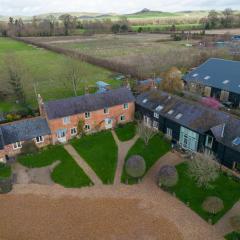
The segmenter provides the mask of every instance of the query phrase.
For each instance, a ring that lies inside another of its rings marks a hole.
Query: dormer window
[[[196,72],[194,75],[193,73],[193,77],[197,77],[198,75]]]
[[[146,103],[148,102],[148,99],[145,99],[141,102]]]
[[[207,76],[203,78],[206,80],[210,79],[210,76]]]
[[[172,115],[174,112],[174,110],[171,110],[167,112],[169,113],[167,114]]]

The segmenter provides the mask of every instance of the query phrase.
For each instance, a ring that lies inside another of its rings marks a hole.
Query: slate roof
[[[5,143],[4,145],[3,135],[0,127],[0,150],[3,150],[4,148]]]
[[[99,110],[105,108],[114,106],[135,101],[135,99],[130,90],[126,88],[117,88],[119,89],[110,90],[106,92],[100,94],[98,93],[87,95],[80,96],[66,99],[51,101],[45,103],[44,106],[47,113],[49,119],[55,119],[64,117],[74,115],[81,113],[94,111]]]
[[[235,93],[240,94],[240,61],[236,61],[226,60],[214,58],[210,58],[204,63],[195,69],[184,76],[183,79],[187,82],[198,82],[206,86],[208,86],[216,88]],[[225,84],[222,82],[226,81],[227,79],[229,82]]]
[[[221,111],[214,110],[196,103],[187,100],[176,96],[173,96],[167,93],[155,90],[139,95],[136,100],[137,104],[147,109],[155,112],[162,116],[171,120],[198,133],[203,134],[212,129],[212,131],[218,141],[221,137],[221,125],[225,124],[224,139],[220,140],[223,144],[232,148],[235,150],[240,151],[240,146],[235,146],[231,143],[236,137],[240,137],[240,119],[233,117],[233,116]],[[164,108],[160,111],[156,111],[156,109],[160,105]],[[183,116],[178,119],[175,118],[179,113]],[[147,102],[143,103],[144,99],[147,99]],[[174,111],[170,115],[170,110]]]
[[[18,121],[11,123],[0,125],[0,130],[1,128],[2,135],[4,142],[5,145],[11,144],[20,141],[24,141],[31,140],[36,137],[41,136],[49,135],[51,132],[49,128],[48,124],[45,118],[37,117],[39,118],[35,118]]]

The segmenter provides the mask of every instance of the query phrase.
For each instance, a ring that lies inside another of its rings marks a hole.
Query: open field
[[[33,87],[35,84],[36,91],[42,95],[45,100],[49,100],[73,96],[72,84],[69,80],[69,72],[75,65],[79,69],[80,79],[81,80],[78,85],[78,94],[83,93],[84,85],[91,85],[95,86],[95,82],[101,80],[108,82],[114,86],[118,86],[119,83],[111,78],[111,72],[107,70],[94,66],[84,62],[74,60],[65,56],[48,51],[6,38],[0,38],[0,78],[1,90],[10,89],[6,64],[9,59],[14,58],[20,70],[23,81],[23,86],[27,99],[27,103],[35,107],[36,107],[36,98]],[[7,111],[18,108],[16,105],[9,104],[15,102],[14,94],[12,93],[5,103],[0,103],[0,111]]]
[[[189,68],[199,64],[200,54],[202,53],[208,57],[228,57],[228,52],[223,49],[215,49],[213,48],[209,49],[200,48],[196,46],[192,47],[186,46],[186,43],[197,44],[196,41],[169,41],[169,35],[157,34],[137,34],[115,35],[108,34],[104,35],[101,35],[85,36],[62,38],[32,38],[33,40],[42,42],[66,49],[70,49],[82,53],[102,59],[106,59],[116,63],[124,64],[129,67],[129,69],[134,70],[141,78],[157,76],[171,67],[176,66],[182,68]]]

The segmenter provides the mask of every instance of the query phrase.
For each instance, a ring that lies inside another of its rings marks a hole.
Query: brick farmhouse
[[[115,127],[119,124],[124,124],[133,121],[135,109],[134,97],[129,89],[125,88],[120,88],[101,93],[92,94],[54,101],[44,102],[39,95],[39,108],[41,117],[40,117],[18,121],[11,123],[0,125],[0,160],[4,161],[9,157],[13,156],[20,153],[24,142],[29,141],[33,141],[39,148],[50,144],[65,143],[77,135],[77,129],[79,121],[84,122],[84,129],[86,133],[90,133],[103,130],[111,129]]]

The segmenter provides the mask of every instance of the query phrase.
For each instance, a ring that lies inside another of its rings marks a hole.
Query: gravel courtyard
[[[121,240],[129,239],[152,240],[199,240],[213,240],[222,239],[215,231],[214,227],[209,225],[201,219],[193,212],[177,200],[154,185],[145,186],[149,183],[143,183],[135,186],[126,186],[122,185],[112,186],[98,186],[79,189],[68,189],[55,185],[43,186],[45,185],[30,184],[24,185],[18,184],[14,186],[14,190],[10,194],[0,196],[0,214],[4,220],[0,222],[0,239],[11,240],[69,240],[88,239]]]

